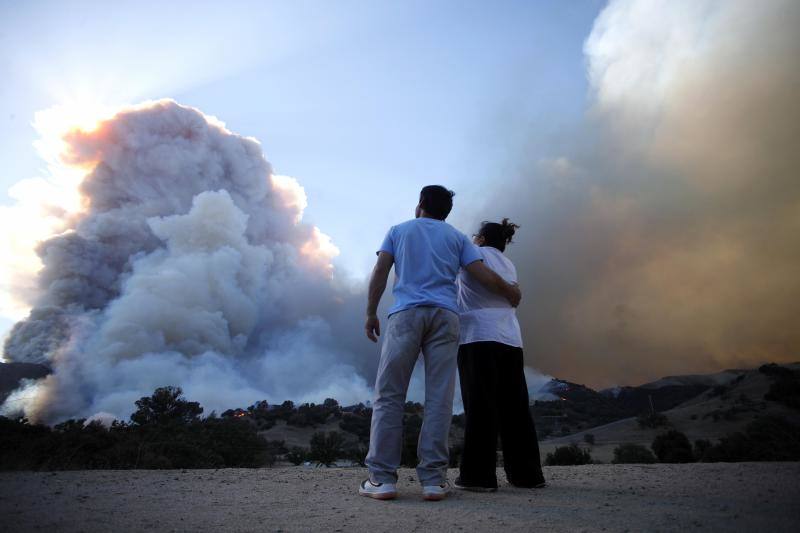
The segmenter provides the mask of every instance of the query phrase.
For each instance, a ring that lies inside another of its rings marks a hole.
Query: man
[[[365,329],[367,337],[375,343],[381,332],[376,308],[385,289],[391,266],[395,264],[394,304],[390,311],[376,379],[369,451],[366,460],[370,477],[360,485],[359,494],[378,499],[393,499],[396,495],[397,469],[400,465],[403,410],[410,378],[420,350],[424,358],[425,376],[425,411],[418,444],[418,476],[425,500],[442,500],[447,494],[448,436],[451,420],[459,337],[456,277],[462,267],[487,288],[504,297],[515,307],[522,296],[517,286],[511,284],[483,265],[480,253],[467,237],[444,221],[452,209],[453,192],[437,184],[422,188],[414,219],[391,228],[378,252],[377,262],[370,279]]]

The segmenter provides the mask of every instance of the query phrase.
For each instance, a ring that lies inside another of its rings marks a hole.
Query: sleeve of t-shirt
[[[463,242],[460,259],[460,266],[463,268],[476,261],[482,260],[483,258],[477,246],[474,245],[463,233],[461,236]]]
[[[386,252],[394,257],[395,255],[394,240],[393,236],[394,232],[394,227],[391,227],[387,233],[380,247],[376,253],[376,255],[382,252]]]

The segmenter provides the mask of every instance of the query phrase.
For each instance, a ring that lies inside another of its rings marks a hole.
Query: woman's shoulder
[[[484,257],[490,257],[505,264],[512,265],[514,264],[511,261],[504,253],[497,249],[493,247],[489,246],[484,246],[480,248],[480,249]]]
[[[511,272],[517,272],[513,262],[504,254],[498,250],[492,247],[485,246],[480,248],[483,254],[487,265],[493,265]]]

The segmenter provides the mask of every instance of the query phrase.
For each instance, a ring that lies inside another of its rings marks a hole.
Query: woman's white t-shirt
[[[522,347],[521,333],[515,310],[505,298],[490,291],[462,268],[457,278],[460,327],[460,344],[464,344],[482,341],[493,341],[516,347]],[[485,265],[494,271],[509,283],[517,283],[517,272],[512,262],[494,247],[486,246],[479,248]]]

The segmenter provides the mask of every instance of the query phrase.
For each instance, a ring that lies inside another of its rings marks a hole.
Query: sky
[[[465,210],[481,201],[481,190],[490,185],[507,146],[497,134],[503,121],[534,117],[542,137],[583,113],[587,88],[581,47],[602,2],[577,2],[567,6],[559,2],[231,2],[117,2],[113,8],[102,2],[2,2],[0,6],[0,67],[5,82],[0,89],[0,159],[5,163],[0,179],[0,203],[9,204],[8,189],[19,180],[39,176],[46,170],[33,144],[39,136],[32,124],[35,112],[55,106],[110,107],[167,97],[221,119],[232,131],[259,139],[276,172],[297,177],[308,195],[306,219],[322,228],[341,251],[337,263],[358,281],[372,269],[373,251],[389,226],[412,216],[419,188],[428,183],[442,183],[458,192],[457,206]],[[11,321],[2,318],[0,328],[7,329]]]
[[[800,341],[790,330],[800,294],[793,275],[799,255],[791,236],[800,199],[793,175],[792,137],[797,140],[795,90],[798,10],[791,2],[645,2],[635,0],[552,2],[204,2],[0,2],[0,181],[0,205],[14,205],[13,184],[48,173],[37,147],[36,112],[61,107],[77,114],[168,97],[219,119],[233,132],[257,139],[276,173],[295,177],[308,195],[304,219],[330,236],[340,253],[334,260],[338,275],[362,288],[387,227],[411,217],[422,185],[440,182],[457,192],[450,222],[469,235],[486,218],[508,217],[522,224],[518,243],[507,252],[519,268],[525,297],[519,312],[525,335],[527,363],[543,371],[601,386],[633,384],[663,375],[795,359]],[[0,332],[7,332],[15,317],[0,318]],[[754,304],[765,314],[759,321],[748,316]]]
[[[3,194],[16,180],[37,175],[42,165],[32,144],[38,136],[31,124],[35,112],[53,106],[86,101],[114,106],[167,96],[221,119],[232,130],[258,139],[277,172],[299,178],[308,196],[307,218],[325,230],[342,251],[340,260],[353,275],[362,276],[371,268],[370,247],[376,247],[388,226],[412,215],[419,187],[437,181],[463,194],[463,203],[474,200],[491,179],[493,152],[502,154],[503,142],[493,136],[509,102],[516,106],[522,93],[531,97],[522,111],[538,117],[544,131],[583,112],[586,87],[581,46],[602,3],[581,1],[565,8],[558,2],[432,2],[262,2],[202,3],[120,2],[112,9],[100,2],[2,2],[0,69],[8,82],[1,89],[0,157],[6,164],[0,183]]]

